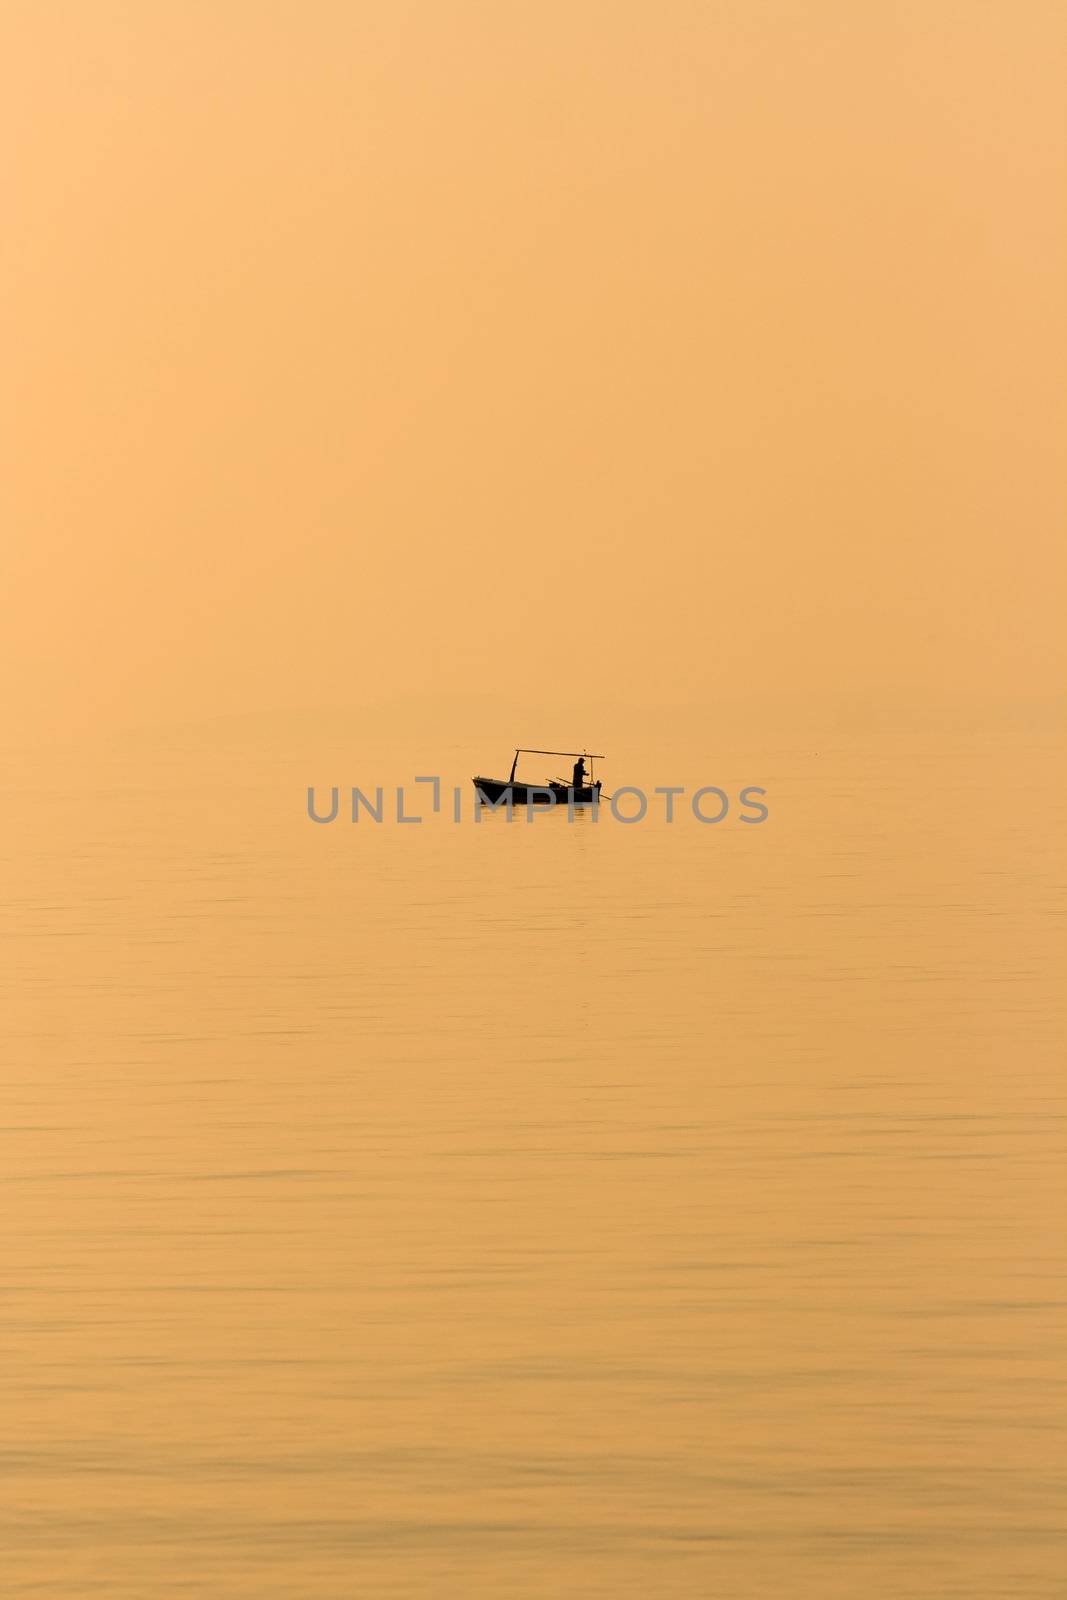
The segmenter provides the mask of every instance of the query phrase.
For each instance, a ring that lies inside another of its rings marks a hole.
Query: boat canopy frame
[[[586,751],[566,751],[535,749],[531,747],[517,747],[510,774],[509,783],[514,783],[518,760],[521,754],[528,753],[574,757],[580,756],[589,762],[589,783],[593,785],[593,771],[592,762],[598,759],[606,759],[603,755],[594,754]]]

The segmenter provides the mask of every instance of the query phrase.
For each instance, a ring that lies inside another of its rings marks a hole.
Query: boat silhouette
[[[601,783],[593,779],[593,762],[605,757],[583,751],[551,751],[520,747],[515,752],[509,779],[476,776],[472,779],[480,801],[484,804],[496,805],[500,802],[549,806],[560,804],[596,804],[600,797]],[[576,758],[571,780],[553,778],[539,784],[515,779],[519,758],[523,754],[538,754]]]

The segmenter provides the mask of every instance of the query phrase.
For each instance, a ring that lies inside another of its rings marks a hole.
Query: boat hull
[[[573,803],[577,805],[589,805],[599,801],[600,784],[580,787],[571,791],[568,785],[557,782],[541,785],[534,785],[475,776],[473,782],[480,801],[488,805],[506,804],[509,795],[514,806],[531,804],[548,807],[567,804],[569,794],[573,793]]]

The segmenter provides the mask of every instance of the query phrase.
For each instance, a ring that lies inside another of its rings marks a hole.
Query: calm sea
[[[615,782],[765,786],[771,817],[761,826],[535,820],[311,825],[304,788],[506,772],[511,753],[477,741],[318,750],[178,735],[118,751],[16,763],[4,794],[4,1004],[8,1042],[2,1088],[3,1582],[4,1596],[333,1600],[367,1597],[665,1597],[1046,1600],[1065,1589],[1064,1186],[1062,759],[1042,732],[949,730],[935,737],[792,739],[675,760],[678,743],[621,752],[603,774]]]

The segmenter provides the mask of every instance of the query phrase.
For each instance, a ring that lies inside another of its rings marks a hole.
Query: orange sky
[[[1063,428],[1067,17],[1052,0],[915,0],[872,6],[849,0],[363,4],[355,0],[193,0],[144,7],[114,0],[15,0],[5,10],[2,87],[8,230],[3,266],[5,667],[14,737],[507,684],[554,707],[608,693],[644,702],[758,696],[915,700],[1046,695],[1062,681]]]

